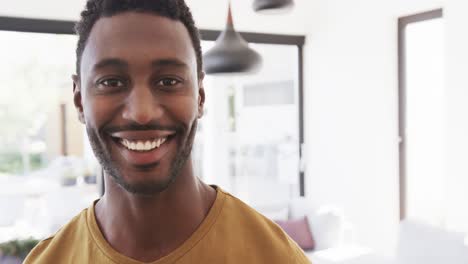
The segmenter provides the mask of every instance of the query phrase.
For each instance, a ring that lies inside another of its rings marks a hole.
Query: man
[[[309,263],[302,251],[279,227],[234,197],[222,191],[219,187],[206,185],[194,175],[190,155],[198,120],[202,116],[205,97],[203,86],[202,58],[199,35],[191,14],[183,0],[89,0],[76,27],[78,37],[76,74],[73,78],[74,101],[80,121],[85,125],[93,150],[104,170],[106,190],[102,198],[79,214],[53,236],[41,242],[28,256],[24,263],[181,263]]]

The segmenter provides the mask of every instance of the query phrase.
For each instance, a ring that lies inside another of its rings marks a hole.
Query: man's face
[[[82,55],[80,77],[74,76],[74,99],[81,121],[85,123],[92,147],[105,172],[109,175],[121,186],[129,192],[148,195],[162,191],[171,183],[180,172],[189,158],[198,119],[202,114],[204,99],[204,91],[202,87],[202,77],[198,78],[195,52],[189,35],[183,23],[152,14],[126,12],[111,17],[101,18],[94,25]]]

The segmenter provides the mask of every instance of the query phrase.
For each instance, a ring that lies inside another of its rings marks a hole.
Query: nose
[[[157,100],[149,87],[141,86],[135,86],[130,93],[127,98],[125,102],[125,106],[122,115],[124,119],[140,124],[147,124],[153,121],[160,119],[164,112],[163,108]]]

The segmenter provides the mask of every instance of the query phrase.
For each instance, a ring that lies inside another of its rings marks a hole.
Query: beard
[[[179,138],[179,147],[174,158],[171,162],[168,173],[168,177],[164,177],[165,180],[147,180],[142,182],[132,183],[126,181],[118,167],[118,162],[112,158],[110,148],[103,138],[98,136],[98,132],[87,125],[86,128],[90,144],[97,159],[101,165],[105,174],[110,175],[113,181],[126,191],[133,194],[147,196],[151,196],[162,192],[168,188],[176,179],[185,164],[189,158],[193,145],[195,134],[197,127],[198,120],[195,119],[185,140]],[[131,125],[125,128],[126,130],[142,130],[157,129],[161,126],[151,126]],[[153,170],[159,164],[153,164],[148,166],[141,166],[135,167],[141,171],[148,171]],[[183,135],[186,129],[176,128],[177,135]],[[113,127],[112,130],[125,130],[121,128]]]

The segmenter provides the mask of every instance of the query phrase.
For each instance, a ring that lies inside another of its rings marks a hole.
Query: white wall
[[[298,0],[297,8],[288,13],[282,15],[280,20],[278,16],[272,15],[259,15],[253,11],[251,7],[252,1],[240,0],[232,0],[232,6],[233,18],[236,29],[243,31],[251,31],[277,33],[292,34],[304,34],[307,28],[303,22],[306,9],[300,7],[306,5],[309,0]],[[13,16],[37,18],[59,19],[66,20],[77,20],[87,0],[44,0],[40,1],[22,0],[8,1],[10,0],[0,0],[0,16]],[[221,29],[225,26],[227,14],[227,0],[185,0],[191,9],[195,20],[199,28],[208,29]]]
[[[345,214],[356,229],[357,238],[365,244],[374,244],[381,237],[388,237],[395,233],[398,219],[398,162],[397,133],[396,20],[388,14],[386,6],[370,1],[347,1],[330,0],[313,2],[310,17],[310,32],[306,49],[305,97],[307,160],[307,195],[318,204],[335,204],[343,208]]]
[[[465,34],[467,29],[468,21],[468,16],[465,14],[468,9],[468,2],[461,0],[447,0],[444,16],[446,17],[446,37],[447,41],[446,45],[447,59],[446,63],[447,67],[447,97],[448,113],[447,136],[448,140],[447,149],[447,181],[448,193],[447,202],[450,206],[447,210],[447,224],[451,228],[468,232],[468,212],[467,208],[468,200],[468,161],[468,63],[468,34]]]
[[[84,6],[85,1],[83,0],[45,0],[41,1],[21,0],[10,1],[8,0],[0,0],[0,16],[7,16],[22,17],[35,18],[57,19],[70,20],[76,20],[78,17],[80,12]]]

